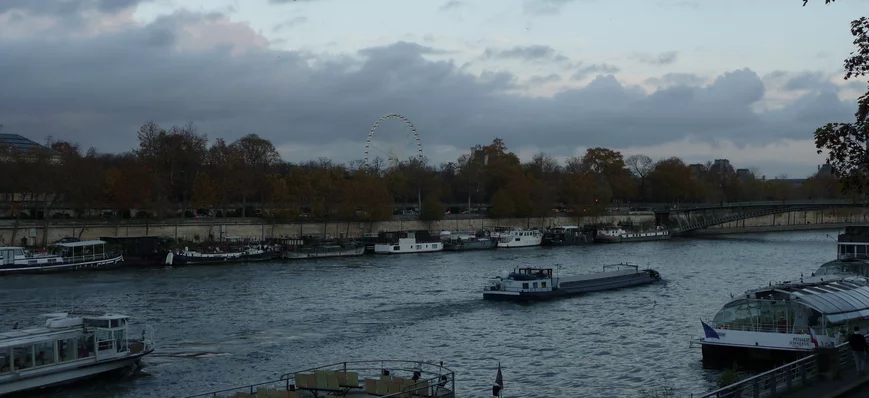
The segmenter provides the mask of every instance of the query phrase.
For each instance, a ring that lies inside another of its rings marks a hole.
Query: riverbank
[[[652,224],[656,221],[654,212],[632,212],[589,217],[561,216],[553,217],[498,219],[455,216],[439,221],[429,222],[414,220],[396,220],[381,222],[282,222],[259,218],[175,219],[154,220],[132,219],[115,222],[100,220],[50,220],[47,227],[43,220],[21,220],[16,227],[15,220],[0,220],[0,245],[39,245],[44,239],[50,243],[65,237],[75,237],[84,240],[110,236],[136,236],[155,235],[198,241],[229,236],[260,238],[297,236],[316,234],[356,237],[369,233],[402,230],[473,230],[501,226],[527,228],[540,228],[569,225],[632,224]],[[802,211],[772,215],[737,221],[691,232],[695,236],[761,232],[840,229],[848,225],[869,224],[869,213],[862,209],[841,209],[821,211]]]
[[[318,234],[330,234],[334,236],[356,236],[383,231],[412,230],[474,230],[499,226],[526,228],[539,228],[568,225],[613,224],[631,224],[653,223],[655,219],[654,212],[633,212],[625,214],[605,215],[591,217],[556,217],[500,219],[461,217],[451,217],[440,221],[396,220],[380,222],[281,222],[260,218],[169,219],[157,220],[130,219],[117,222],[109,222],[101,220],[51,220],[46,228],[43,220],[22,220],[16,228],[14,220],[0,220],[0,245],[21,245],[23,237],[28,245],[40,244],[47,233],[47,242],[53,242],[64,237],[76,237],[83,240],[96,239],[106,236],[135,236],[156,235],[196,241],[229,236],[261,238],[276,237],[287,237]]]

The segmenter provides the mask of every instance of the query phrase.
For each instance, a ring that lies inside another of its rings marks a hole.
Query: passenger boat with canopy
[[[443,365],[419,361],[385,360],[340,362],[284,374],[276,380],[235,387],[189,396],[188,398],[270,397],[287,398],[300,398],[329,396],[356,397],[368,397],[375,396],[391,398],[412,397],[455,398],[455,372]]]
[[[35,390],[46,387],[59,385],[115,371],[134,369],[143,357],[153,351],[151,341],[143,336],[141,340],[130,338],[127,331],[129,316],[96,312],[63,312],[43,315],[44,326],[24,329],[17,328],[17,324],[9,331],[0,333],[0,395]]]
[[[18,273],[41,273],[80,270],[94,270],[115,268],[123,265],[123,255],[119,252],[107,251],[106,246],[107,242],[100,240],[85,241],[62,243],[58,243],[50,247],[45,252],[36,253],[22,247],[0,247],[0,275]]]
[[[855,326],[866,332],[869,327],[869,278],[850,274],[829,274],[801,277],[799,281],[787,281],[750,291],[730,301],[716,314],[711,322],[700,321],[705,335],[699,341],[702,347],[704,363],[717,366],[729,366],[734,362],[744,364],[790,361],[809,354],[817,347],[832,347],[844,341]]]

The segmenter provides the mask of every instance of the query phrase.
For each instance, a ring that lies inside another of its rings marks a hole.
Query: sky
[[[802,0],[414,0],[3,0],[0,4],[0,119],[4,133],[16,133],[42,143],[48,136],[106,152],[124,152],[137,147],[137,128],[149,120],[166,127],[193,122],[203,134],[230,142],[252,132],[272,141],[285,161],[300,162],[326,157],[340,163],[364,159],[369,135],[368,157],[411,156],[418,152],[417,137],[425,157],[434,164],[455,160],[475,144],[488,144],[498,136],[525,162],[540,151],[562,159],[583,154],[588,147],[604,147],[659,159],[677,156],[689,163],[725,158],[737,167],[751,168],[766,176],[808,177],[825,158],[817,153],[812,140],[813,131],[827,122],[853,121],[857,97],[868,89],[866,79],[843,80],[843,61],[853,48],[848,22],[868,13],[869,0],[840,1],[828,6],[817,0],[802,8]],[[405,119],[380,117],[399,114]]]

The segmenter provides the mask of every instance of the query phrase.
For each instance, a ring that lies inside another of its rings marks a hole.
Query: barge
[[[594,241],[577,226],[562,226],[550,228],[543,233],[542,246],[561,246],[578,245],[590,243]]]
[[[629,232],[621,228],[615,227],[611,227],[598,230],[595,236],[595,242],[602,243],[618,243],[635,242],[661,240],[667,240],[671,238],[669,231],[659,225],[656,229],[636,232]]]
[[[441,237],[444,246],[444,250],[449,251],[485,250],[497,248],[497,241],[493,239],[484,231],[479,231],[475,233],[442,233]]]
[[[657,271],[650,269],[641,269],[636,265],[626,263],[603,266],[602,272],[569,277],[561,277],[553,273],[553,268],[518,268],[511,273],[506,271],[500,276],[495,278],[483,293],[483,298],[489,300],[522,301],[543,300],[562,297],[578,295],[591,292],[615,289],[652,283],[660,280],[661,276]]]
[[[441,251],[445,248],[439,237],[433,237],[427,230],[409,230],[411,231],[381,232],[378,237],[378,241],[374,246],[374,252],[377,254],[399,254],[436,252]]]

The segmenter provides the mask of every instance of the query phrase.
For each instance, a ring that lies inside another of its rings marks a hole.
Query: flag
[[[701,320],[701,323],[704,330],[705,336],[708,339],[712,338],[719,339],[721,339],[720,338],[717,332],[710,326]]]
[[[816,336],[815,332],[812,327],[810,327],[808,328],[810,335],[810,336],[812,343],[814,343],[815,348],[819,347],[819,343]]]
[[[499,361],[498,367],[497,376],[496,374],[495,384],[499,386],[502,390],[503,388],[503,382],[502,374],[501,370],[500,363]]]

